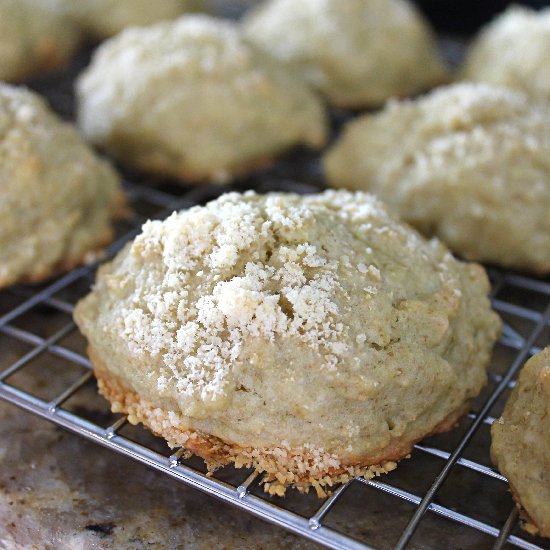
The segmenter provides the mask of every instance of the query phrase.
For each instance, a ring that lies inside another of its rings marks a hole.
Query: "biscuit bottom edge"
[[[193,454],[205,459],[209,476],[218,468],[231,464],[238,468],[253,468],[259,473],[264,474],[261,483],[265,492],[271,495],[284,496],[288,487],[293,487],[305,494],[313,487],[319,498],[324,498],[331,494],[333,488],[360,476],[367,480],[396,469],[398,460],[409,457],[414,444],[423,437],[451,430],[460,418],[470,410],[470,402],[464,403],[430,431],[412,441],[397,440],[373,456],[358,458],[351,463],[340,460],[338,456],[309,446],[296,450],[282,444],[278,447],[249,447],[225,441],[207,433],[188,428],[182,415],[156,407],[152,402],[140,396],[107,370],[89,346],[88,351],[98,384],[99,393],[110,402],[112,412],[126,414],[131,425],[141,423],[156,435],[164,438],[171,448],[180,447],[185,449],[184,457],[188,458]]]
[[[104,228],[98,236],[96,242],[80,252],[69,257],[62,258],[38,271],[32,271],[23,275],[0,277],[0,289],[6,288],[15,284],[29,285],[42,284],[65,274],[83,265],[87,265],[95,262],[104,257],[107,247],[113,242],[115,235],[115,231],[113,225],[113,221],[125,220],[129,218],[132,212],[128,204],[124,192],[121,191],[116,194],[111,207],[110,221],[108,227]]]
[[[511,495],[517,508],[520,521],[519,522],[521,528],[526,532],[532,536],[550,537],[550,531],[545,531],[538,526],[536,522],[524,506],[518,491],[510,480],[508,478],[508,482]],[[498,467],[495,461],[492,462]]]
[[[0,277],[0,289],[6,288],[14,284],[29,285],[42,284],[61,276],[81,266],[96,261],[104,255],[106,247],[113,241],[114,231],[109,227],[100,237],[97,243],[81,253],[68,258],[64,258],[39,271],[35,271],[25,275]]]
[[[211,184],[215,186],[224,186],[236,181],[272,167],[285,151],[292,151],[298,148],[299,144],[274,150],[276,151],[262,155],[257,158],[212,170],[188,167],[183,162],[172,165],[162,160],[142,155],[137,158],[133,155],[130,163],[128,155],[116,155],[122,163],[135,168],[149,175],[167,178],[181,185],[190,185]],[[102,147],[106,151],[111,150],[107,144]]]

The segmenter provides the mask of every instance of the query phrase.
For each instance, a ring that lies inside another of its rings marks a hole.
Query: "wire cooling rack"
[[[93,383],[91,364],[79,346],[71,345],[79,336],[70,316],[76,301],[86,293],[94,276],[95,264],[76,269],[43,286],[15,286],[0,292],[0,348],[9,349],[12,357],[0,373],[0,398],[42,417],[68,430],[263,519],[330,548],[493,548],[516,547],[532,550],[550,547],[548,541],[530,536],[519,528],[517,512],[508,491],[506,479],[491,467],[489,456],[489,426],[502,410],[518,371],[528,357],[550,344],[550,282],[490,268],[492,304],[505,321],[503,334],[496,347],[487,386],[474,404],[473,410],[453,432],[432,437],[417,445],[410,459],[402,462],[397,470],[383,477],[368,481],[358,478],[344,485],[323,501],[312,495],[300,495],[291,489],[285,499],[265,495],[259,487],[260,476],[249,470],[238,471],[230,465],[208,478],[203,463],[197,459],[183,460],[181,450],[171,454],[164,446],[140,443],[132,433],[124,415],[105,425],[89,419],[70,406],[71,399]],[[146,218],[162,218],[172,211],[206,202],[224,191],[214,187],[184,188],[173,184],[129,176],[125,186],[134,213],[132,218],[118,225],[118,239],[108,248],[107,257],[112,257],[137,231]],[[303,151],[237,185],[236,189],[253,188],[263,191],[274,189],[307,192],[318,190],[320,178],[318,163]],[[30,392],[17,383],[20,371],[31,370],[36,359],[45,356],[51,366],[65,365],[78,373],[63,392],[45,399]],[[68,119],[72,117],[72,76],[87,60],[82,57],[66,73],[32,82],[33,86],[46,95],[56,110]]]

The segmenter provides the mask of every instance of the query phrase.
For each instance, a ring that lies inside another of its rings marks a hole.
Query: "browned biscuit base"
[[[248,163],[228,168],[219,175],[211,174],[207,174],[203,171],[195,171],[183,165],[182,167],[176,170],[167,167],[163,161],[159,162],[154,159],[145,157],[141,155],[136,155],[133,161],[136,169],[152,176],[158,176],[173,179],[182,184],[188,183],[193,184],[211,183],[215,184],[222,185],[256,171],[270,168],[284,152],[282,150],[280,153],[263,157]]]
[[[519,495],[517,491],[510,481],[508,481],[511,494],[514,501],[519,512],[519,516],[521,520],[520,525],[523,529],[531,535],[536,536],[540,534],[540,530],[536,525],[534,521],[522,505]],[[495,461],[492,456],[492,461],[495,462]]]
[[[175,424],[174,420],[179,414],[158,408],[150,401],[141,397],[120,380],[109,373],[90,346],[88,351],[98,383],[99,392],[109,401],[113,412],[127,414],[129,422],[133,424],[142,423],[155,434],[166,439],[170,447],[182,447],[206,460],[209,473],[232,462],[236,468],[253,468],[264,475],[261,482],[265,491],[273,495],[284,496],[287,486],[293,486],[301,492],[308,492],[312,486],[320,498],[327,497],[332,487],[359,476],[369,479],[394,470],[397,466],[396,462],[408,456],[414,445],[421,437],[412,441],[397,439],[375,454],[355,457],[351,460],[341,461],[337,456],[317,450],[294,450],[287,448],[256,448],[243,446],[222,440],[209,434],[191,429],[182,424]],[[460,418],[471,409],[468,401],[454,411],[432,430],[425,433],[423,437],[452,430]]]

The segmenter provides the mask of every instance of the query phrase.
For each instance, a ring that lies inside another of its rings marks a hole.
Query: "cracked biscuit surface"
[[[523,508],[522,513],[527,522],[524,526],[530,533],[550,537],[550,346],[529,360],[521,370],[517,384],[511,394],[501,418],[494,422],[491,429],[492,439],[491,456],[498,469],[508,478],[514,499]]]
[[[499,85],[522,91],[539,100],[550,101],[550,64],[548,60],[550,53],[550,8],[539,11],[519,6],[512,6],[482,30],[470,49],[460,76],[462,79]]]
[[[58,119],[39,96],[25,89],[0,84],[0,287],[14,283],[38,281],[79,264],[91,254],[100,250],[111,238],[111,219],[122,210],[123,199],[118,176],[108,163],[100,159],[82,140],[74,128]]]
[[[265,162],[292,146],[300,144],[316,148],[323,145],[326,138],[326,116],[320,99],[300,80],[292,77],[272,60],[244,42],[237,26],[231,22],[204,16],[184,16],[176,21],[143,28],[129,29],[104,44],[97,50],[91,65],[79,79],[77,87],[79,103],[78,119],[81,130],[90,141],[103,147],[122,161],[148,171],[162,174],[186,181],[214,180],[222,182]]]
[[[268,473],[264,479],[268,491],[282,495],[289,484],[306,491],[312,485],[322,497],[327,487],[356,475],[372,476],[395,468],[395,462],[408,454],[416,441],[431,432],[450,429],[486,381],[486,367],[500,324],[486,297],[489,283],[481,266],[458,262],[439,242],[426,240],[388,215],[382,204],[369,194],[330,191],[317,195],[229,193],[211,202],[144,225],[142,233],[113,260],[100,269],[93,291],[76,305],[75,320],[86,338],[101,392],[111,401],[113,410],[127,412],[132,423],[140,421],[167,439],[171,446],[182,446],[206,459],[211,469],[230,462]]]
[[[0,0],[0,80],[16,82],[20,81],[41,70],[56,68],[67,61],[78,45],[80,34],[74,25],[65,17],[49,7],[47,3],[36,0]]]
[[[298,2],[291,0],[269,0],[246,16],[243,25],[245,35],[250,41],[285,63],[308,82],[327,96],[330,102],[341,107],[356,108],[382,104],[388,97],[412,94],[440,83],[446,77],[446,70],[438,54],[434,38],[426,22],[409,2],[402,0],[302,0]]]
[[[390,103],[382,112],[362,117],[350,123],[323,161],[327,179],[333,186],[372,191],[381,198],[406,221],[428,236],[436,235],[453,250],[470,260],[494,263],[513,268],[541,273],[550,273],[550,115],[550,108],[545,104],[533,102],[522,93],[483,84],[464,83],[442,88],[416,100]]]

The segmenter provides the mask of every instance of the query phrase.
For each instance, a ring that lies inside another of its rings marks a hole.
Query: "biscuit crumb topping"
[[[251,337],[264,337],[271,341],[277,336],[299,340],[323,357],[322,368],[334,369],[340,359],[348,353],[343,324],[338,321],[339,307],[336,295],[345,293],[338,281],[339,260],[326,258],[314,244],[291,236],[313,222],[319,214],[314,207],[297,204],[286,206],[278,195],[265,201],[249,192],[245,202],[237,194],[229,194],[207,207],[174,214],[162,222],[147,222],[132,246],[131,253],[143,263],[162,256],[162,282],[157,288],[140,288],[121,316],[121,335],[135,355],[161,356],[167,370],[156,380],[159,390],[171,380],[180,392],[190,396],[198,394],[204,402],[215,402],[226,395],[228,375],[232,365],[238,358],[244,341]],[[380,273],[370,266],[364,273]],[[250,252],[246,262],[241,259]]]
[[[546,102],[550,97],[550,75],[547,69],[547,61],[550,44],[550,7],[536,10],[526,6],[512,5],[486,26],[481,31],[470,47],[460,77],[465,80],[491,83],[523,91],[532,97]]]

